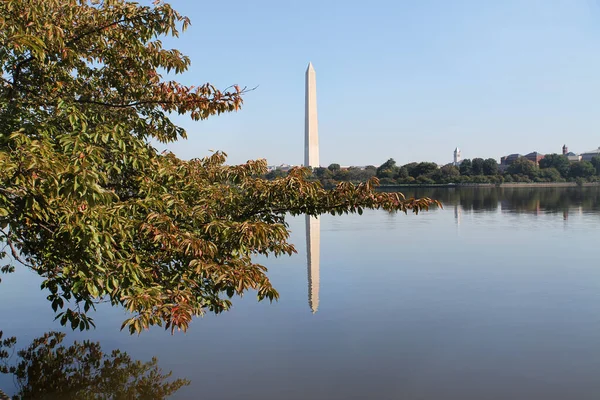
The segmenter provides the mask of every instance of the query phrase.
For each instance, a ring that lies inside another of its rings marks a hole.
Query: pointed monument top
[[[307,69],[307,70],[311,70],[312,68],[314,71],[314,68],[312,64],[312,62],[309,62]]]

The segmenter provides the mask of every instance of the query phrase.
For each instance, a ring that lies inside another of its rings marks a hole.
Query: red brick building
[[[516,154],[511,154],[507,156],[502,157],[501,160],[501,165],[509,165],[511,164],[519,158],[523,156],[520,154],[514,153]]]
[[[541,160],[546,156],[537,152],[533,152],[523,156],[537,165],[539,165],[540,160]]]

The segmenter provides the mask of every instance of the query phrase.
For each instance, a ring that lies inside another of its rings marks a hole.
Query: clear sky
[[[179,80],[190,85],[211,82],[221,89],[233,84],[259,88],[246,95],[242,111],[199,122],[177,117],[176,121],[188,130],[190,139],[167,146],[182,158],[206,157],[210,149],[228,152],[228,163],[241,163],[249,159],[266,158],[269,164],[302,164],[304,144],[304,71],[311,60],[317,73],[317,84],[321,164],[362,165],[379,164],[391,157],[401,164],[413,161],[451,162],[453,149],[459,145],[464,158],[498,158],[509,153],[559,152],[565,142],[571,151],[581,152],[600,147],[600,2],[596,0],[385,0],[358,1],[350,0],[252,0],[204,1],[174,0],[169,3],[192,20],[192,26],[179,39],[163,41],[166,46],[178,48],[191,57],[192,67]]]

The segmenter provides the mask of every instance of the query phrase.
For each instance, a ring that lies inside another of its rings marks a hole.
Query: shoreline
[[[575,187],[591,187],[600,186],[600,182],[586,182],[582,183],[572,182],[539,182],[535,183],[531,182],[516,183],[503,183],[499,184],[491,183],[480,183],[438,184],[407,184],[385,185],[380,185],[376,187],[376,189],[383,190],[387,190],[399,188],[477,188],[481,187],[486,188],[552,188]]]

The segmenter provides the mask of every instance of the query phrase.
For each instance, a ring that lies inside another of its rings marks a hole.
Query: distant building
[[[581,155],[578,155],[572,152],[567,152],[569,153],[564,154],[568,159],[571,162],[577,162],[581,161]]]
[[[295,166],[287,164],[280,164],[282,165],[274,166],[272,165],[267,167],[267,169],[269,172],[277,170],[286,171],[288,171]]]
[[[600,156],[600,146],[599,148],[583,153],[579,156],[581,156],[581,161],[591,161],[593,157],[598,156]]]
[[[562,155],[566,156],[570,162],[577,162],[581,161],[581,155],[578,155],[572,152],[569,152],[567,147],[565,143],[562,148]]]
[[[459,166],[461,162],[461,153],[459,148],[457,146],[454,151],[453,164],[455,166]]]
[[[509,165],[511,164],[522,156],[521,154],[515,153],[507,156],[501,157],[501,165]]]
[[[540,160],[544,158],[544,155],[535,151],[523,156],[527,159],[533,162],[537,165],[539,165]]]

